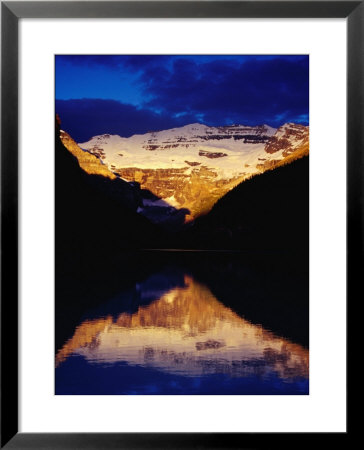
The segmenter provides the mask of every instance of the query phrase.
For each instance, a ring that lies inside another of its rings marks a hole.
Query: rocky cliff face
[[[68,133],[63,130],[60,130],[60,138],[63,144],[77,159],[81,168],[87,173],[91,175],[101,175],[107,178],[111,179],[115,179],[116,175],[105,165],[100,161],[99,155],[88,152],[81,149]]]
[[[276,154],[280,155],[280,158],[274,159],[269,159],[262,164],[258,164],[256,168],[263,170],[281,166],[284,165],[309,154],[309,132],[308,127],[296,124],[287,124],[279,128],[278,128],[276,132],[265,145],[265,150],[268,154],[272,155]]]
[[[219,127],[209,127],[198,123],[179,128],[125,138],[115,135],[106,134],[94,137],[90,141],[76,145],[64,131],[61,137],[64,144],[78,159],[81,167],[88,173],[96,173],[109,177],[118,177],[135,184],[144,192],[143,203],[137,211],[157,223],[185,223],[209,212],[216,201],[242,181],[255,175],[289,162],[308,154],[308,127],[289,123],[276,130],[266,125],[253,127],[239,125]]]
[[[185,168],[177,169],[146,169],[132,168],[118,169],[117,173],[125,180],[139,183],[142,189],[146,189],[153,193],[157,198],[145,198],[143,202],[143,207],[139,208],[139,212],[141,212],[148,216],[153,220],[157,211],[152,211],[161,208],[166,208],[172,206],[179,210],[184,210],[184,221],[188,222],[199,216],[209,212],[216,201],[236,185],[241,179],[239,176],[226,179],[218,179],[216,171],[203,166],[187,172]]]

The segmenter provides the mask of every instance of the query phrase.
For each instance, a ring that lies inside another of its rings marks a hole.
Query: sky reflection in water
[[[56,394],[308,394],[309,351],[302,346],[280,337],[258,325],[250,323],[217,300],[208,287],[183,272],[171,274],[167,272],[153,275],[144,282],[136,285],[135,289],[125,292],[104,306],[103,310],[93,312],[92,319],[88,318],[78,325],[73,335],[56,354]]]

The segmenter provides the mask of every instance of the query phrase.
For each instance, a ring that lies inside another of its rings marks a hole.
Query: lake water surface
[[[308,394],[309,351],[303,340],[284,335],[282,324],[288,317],[277,317],[276,330],[268,328],[267,324],[275,323],[271,316],[275,314],[279,315],[282,304],[277,300],[278,308],[262,312],[262,324],[255,319],[268,300],[261,301],[262,296],[269,295],[270,281],[262,275],[261,283],[254,288],[254,284],[259,282],[259,275],[246,272],[246,279],[251,280],[244,285],[244,268],[240,268],[232,278],[231,273],[235,269],[225,265],[222,271],[220,265],[211,276],[211,286],[198,271],[179,265],[167,265],[149,273],[143,280],[133,283],[110,298],[84,312],[63,344],[56,350],[56,394]],[[272,303],[277,296],[290,298],[291,287],[279,286],[283,293],[270,293]],[[227,299],[229,291],[234,292],[230,306]],[[218,292],[228,292],[220,300]],[[294,314],[295,308],[290,305],[289,314]],[[248,313],[244,315],[244,303]],[[301,319],[293,316],[292,321]]]

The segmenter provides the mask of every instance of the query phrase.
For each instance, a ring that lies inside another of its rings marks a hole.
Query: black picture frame
[[[239,18],[347,18],[347,248],[347,303],[354,294],[358,299],[360,276],[363,272],[363,200],[364,98],[364,1],[259,1],[110,1],[81,2],[77,1],[1,2],[1,86],[2,90],[1,107],[1,247],[1,448],[14,449],[41,449],[164,448],[247,448],[270,447],[280,438],[280,445],[292,447],[298,438],[297,434],[265,433],[60,433],[18,433],[18,325],[8,318],[18,318],[18,83],[18,20],[24,18]],[[316,445],[321,439],[328,439],[324,432],[314,435]],[[299,438],[304,445],[312,434],[305,433]],[[347,438],[347,433],[338,433],[336,439]]]

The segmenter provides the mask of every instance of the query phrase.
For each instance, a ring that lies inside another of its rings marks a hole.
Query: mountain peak
[[[175,220],[175,211],[185,211],[178,216],[188,221],[210,211],[215,202],[239,183],[253,176],[308,154],[308,127],[291,123],[287,123],[276,129],[264,124],[259,126],[229,125],[212,127],[199,123],[192,123],[183,127],[137,135],[126,138],[115,135],[105,134],[93,137],[90,141],[78,145],[84,150],[97,157],[112,174],[129,182],[138,182],[141,188],[153,194],[154,198],[146,198],[139,211],[153,221]]]

